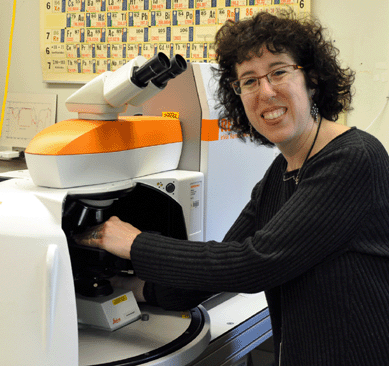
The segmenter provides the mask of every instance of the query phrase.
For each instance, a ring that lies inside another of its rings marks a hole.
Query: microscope
[[[160,180],[158,189],[132,180],[136,178],[176,169],[180,158],[182,143],[182,134],[179,120],[174,118],[141,116],[119,117],[119,113],[124,112],[128,105],[139,106],[165,88],[169,80],[179,75],[187,69],[187,62],[178,54],[170,59],[163,53],[159,53],[149,60],[138,56],[114,72],[105,72],[85,85],[67,99],[66,104],[69,111],[78,113],[78,119],[63,121],[47,128],[33,138],[25,152],[26,160],[30,175],[35,185],[55,189],[68,189],[63,205],[63,213],[61,225],[68,243],[76,295],[78,323],[112,331],[130,323],[140,318],[140,311],[131,291],[114,288],[109,280],[115,276],[130,276],[134,274],[130,261],[119,258],[100,249],[81,246],[74,243],[73,236],[105,221],[114,215],[137,226],[142,230],[150,231],[187,240],[186,227],[181,207],[173,198],[161,196],[161,190],[175,194],[175,181],[164,184]],[[103,186],[125,181],[128,185],[119,189]],[[83,187],[82,193],[77,192],[77,187]]]

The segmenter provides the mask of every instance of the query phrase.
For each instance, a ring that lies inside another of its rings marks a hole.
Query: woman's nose
[[[276,95],[276,91],[273,85],[269,82],[267,78],[264,78],[260,80],[260,81],[257,92],[257,95],[260,99],[267,100]]]

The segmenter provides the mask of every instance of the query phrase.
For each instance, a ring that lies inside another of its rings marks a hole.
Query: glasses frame
[[[242,80],[249,79],[256,79],[257,81],[257,87],[259,87],[260,83],[260,79],[262,79],[266,77],[269,83],[269,84],[273,85],[270,77],[268,76],[278,70],[279,70],[283,68],[292,66],[294,69],[294,71],[299,69],[303,69],[305,68],[296,64],[292,64],[294,65],[284,65],[277,68],[264,75],[258,77],[254,76],[244,77],[230,82],[230,84],[236,95],[242,95],[242,93],[238,93],[236,89],[240,88],[235,85],[233,85]],[[247,93],[248,94],[255,92],[257,89],[254,90]]]

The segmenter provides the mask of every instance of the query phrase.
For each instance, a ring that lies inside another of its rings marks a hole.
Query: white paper
[[[16,93],[8,93],[0,142],[0,146],[12,149],[12,147],[21,148],[26,148],[31,139],[39,132],[45,128],[55,123],[56,119],[57,94],[38,94]]]

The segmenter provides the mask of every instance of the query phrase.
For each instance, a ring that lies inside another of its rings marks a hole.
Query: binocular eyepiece
[[[187,69],[187,64],[184,58],[180,55],[176,55],[170,59],[164,54],[164,53],[160,52],[150,59],[141,66],[135,69],[131,78],[132,82],[139,87],[145,87],[149,81],[150,81],[159,88],[163,88],[167,83],[170,79],[174,78],[183,72]]]
[[[184,58],[180,55],[176,55],[170,59],[170,65],[169,69],[163,72],[152,80],[151,82],[158,87],[162,88],[166,85],[169,80],[174,78],[184,72],[187,68],[187,63]]]

